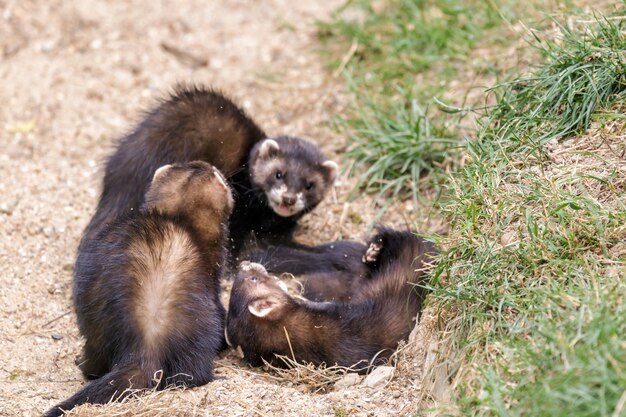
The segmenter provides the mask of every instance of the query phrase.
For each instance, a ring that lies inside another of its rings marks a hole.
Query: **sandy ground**
[[[246,1],[79,1],[0,0],[0,285],[0,416],[37,415],[77,390],[84,382],[74,362],[82,345],[71,304],[71,278],[77,243],[95,207],[101,180],[101,165],[115,139],[128,131],[146,108],[179,80],[217,86],[239,101],[267,132],[292,134],[314,139],[331,155],[339,155],[346,144],[328,126],[328,120],[346,104],[338,81],[324,69],[316,52],[315,20],[328,16],[342,1],[284,0]],[[424,338],[432,318],[427,317],[399,358],[393,379],[384,387],[371,388],[360,385],[316,395],[297,373],[283,376],[246,367],[233,352],[217,361],[217,381],[201,388],[147,396],[142,400],[100,408],[83,405],[71,415],[192,415],[254,416],[403,415],[419,410],[421,371],[425,353]],[[305,220],[299,238],[315,243],[341,237],[364,239],[379,203],[366,197],[350,204],[344,200],[351,182],[344,177],[329,200]],[[426,232],[439,228],[402,203],[387,221],[399,228],[416,219]]]

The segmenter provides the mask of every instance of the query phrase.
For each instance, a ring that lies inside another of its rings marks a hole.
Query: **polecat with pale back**
[[[79,251],[74,277],[73,295],[80,331],[85,341],[80,367],[85,377],[92,380],[70,398],[49,410],[45,417],[57,416],[79,404],[87,403],[104,403],[127,395],[126,389],[161,388],[170,385],[198,386],[213,380],[213,359],[223,344],[225,312],[220,300],[220,280],[226,259],[227,230],[228,219],[234,203],[230,189],[221,173],[208,163],[197,161],[181,165],[167,165],[156,170],[140,211],[127,214],[103,227],[95,239],[84,242]]]

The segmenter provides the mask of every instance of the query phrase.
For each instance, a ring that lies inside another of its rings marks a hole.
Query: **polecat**
[[[252,262],[261,264],[269,273],[276,274],[288,273],[296,277],[302,288],[302,296],[313,301],[349,301],[362,285],[368,274],[369,269],[362,259],[367,247],[359,242],[347,240],[342,240],[315,246],[298,245],[294,246],[271,246],[263,250],[253,252],[247,255],[246,259]]]
[[[109,224],[93,239],[85,242],[79,250],[74,277],[73,297],[81,334],[86,338],[80,369],[88,379],[96,378],[67,400],[48,411],[45,416],[57,416],[81,403],[104,403],[125,395],[128,388],[162,388],[168,385],[198,386],[213,380],[213,359],[223,344],[225,312],[220,300],[220,279],[226,258],[227,228],[228,218],[234,204],[231,192],[220,172],[206,162],[196,161],[182,165],[167,165],[156,170],[140,212],[131,213]]]
[[[223,95],[213,90],[196,87],[178,86],[174,94],[148,113],[131,134],[121,139],[115,151],[107,161],[101,194],[96,213],[85,230],[83,241],[92,239],[103,226],[122,214],[136,210],[142,205],[144,193],[156,169],[165,164],[202,160],[212,164],[228,178],[233,188],[235,204],[230,221],[231,254],[235,259],[251,231],[262,241],[290,241],[297,222],[305,214],[317,206],[334,182],[338,169],[336,163],[327,159],[317,146],[303,139],[288,136],[268,137],[244,111]]]
[[[261,365],[263,359],[271,363],[282,365],[274,355],[283,355],[302,362],[350,367],[357,364],[368,364],[375,358],[379,360],[388,357],[395,349],[400,341],[406,339],[414,326],[426,292],[422,284],[425,277],[424,268],[435,251],[433,244],[422,239],[409,232],[400,232],[382,228],[371,240],[363,258],[370,271],[362,287],[355,293],[351,302],[315,302],[290,296],[284,289],[284,283],[268,274],[260,264],[242,263],[233,284],[227,320],[227,340],[234,346],[240,346],[247,361],[254,366]]]

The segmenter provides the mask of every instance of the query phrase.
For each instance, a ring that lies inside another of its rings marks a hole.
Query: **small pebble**
[[[344,376],[334,384],[334,390],[339,391],[357,385],[361,382],[361,376],[355,373],[348,373]]]
[[[7,203],[0,203],[0,213],[7,214],[9,215],[12,214],[13,210],[12,206],[11,208]]]
[[[41,230],[45,237],[49,238],[52,237],[55,231],[53,227],[49,226],[46,226],[41,229]]]
[[[386,384],[391,378],[395,369],[394,367],[386,366],[379,366],[370,373],[365,379],[361,385],[374,388]]]

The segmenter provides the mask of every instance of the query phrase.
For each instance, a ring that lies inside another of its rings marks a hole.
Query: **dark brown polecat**
[[[363,365],[386,358],[394,351],[400,341],[407,338],[415,324],[416,317],[420,311],[426,290],[422,285],[426,275],[424,269],[435,253],[434,245],[406,231],[401,232],[383,228],[371,239],[366,252],[362,256],[369,269],[365,282],[354,295],[351,302],[316,302],[291,296],[284,290],[285,284],[268,274],[262,265],[246,262],[241,265],[232,288],[227,321],[227,339],[232,346],[240,346],[244,355],[244,359],[254,366],[260,366],[264,360],[279,365],[283,364],[274,355],[283,355],[302,362],[350,367],[358,364]]]
[[[270,274],[292,274],[301,285],[302,296],[313,301],[349,301],[362,285],[369,271],[368,266],[361,260],[367,248],[363,243],[347,240],[341,240],[330,243],[314,246],[297,245],[293,246],[277,245],[247,254],[246,259],[252,262],[261,264]]]
[[[286,136],[269,138],[244,111],[223,95],[213,90],[196,87],[179,86],[171,97],[163,101],[145,116],[132,133],[121,139],[115,151],[107,161],[101,194],[96,213],[85,230],[83,242],[93,238],[103,226],[121,215],[138,209],[142,205],[144,193],[156,169],[165,164],[202,160],[212,164],[228,178],[233,188],[235,204],[230,221],[231,254],[235,259],[251,231],[261,241],[290,241],[298,219],[318,205],[331,187],[338,171],[337,164],[327,159],[316,145],[303,139]]]
[[[213,380],[213,359],[223,344],[225,312],[220,300],[220,280],[226,259],[227,230],[228,219],[234,203],[230,189],[221,173],[208,163],[196,161],[181,165],[167,165],[156,170],[140,211],[128,214],[104,227],[96,238],[85,242],[79,250],[74,277],[73,295],[80,331],[85,341],[80,367],[85,377],[93,380],[71,397],[48,411],[45,416],[57,416],[81,403],[103,403],[125,396],[128,388],[162,388],[169,385],[199,386]]]

